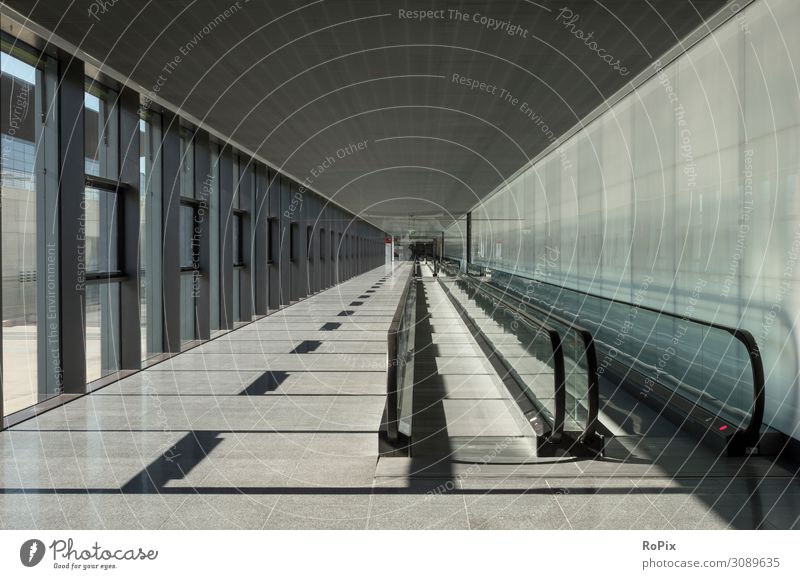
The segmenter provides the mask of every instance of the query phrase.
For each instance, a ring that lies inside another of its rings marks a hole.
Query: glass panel
[[[140,120],[140,227],[139,276],[141,335],[142,346],[141,348],[142,360],[162,351],[163,346],[161,312],[161,170],[160,149],[161,139],[160,116],[150,113],[147,119]]]
[[[273,263],[275,260],[275,231],[276,223],[273,218],[269,218],[267,222],[268,229],[267,238],[267,257],[268,263]]]
[[[232,203],[232,208],[239,208],[239,193],[241,174],[240,176],[239,158],[238,154],[234,153],[233,158],[233,164],[232,184],[233,188]]]
[[[688,319],[688,313],[682,317],[669,316],[636,306],[592,296],[557,286],[495,272],[492,281],[525,294],[525,301],[579,324],[592,333],[598,348],[598,364],[601,375],[612,370],[617,363],[624,368],[631,367],[643,377],[647,393],[658,383],[736,426],[744,426],[750,413],[754,387],[750,362],[746,347],[725,330],[711,328]],[[570,371],[573,375],[573,385],[580,384],[585,374],[585,363],[577,352],[577,339],[573,332],[563,332],[568,384],[568,406],[570,402]],[[581,401],[579,396],[574,399],[575,412],[580,412]],[[579,363],[570,367],[570,359]]]
[[[3,364],[2,391],[5,415],[20,410],[38,402],[37,339],[37,188],[42,185],[36,176],[38,156],[42,154],[41,140],[35,112],[34,99],[39,99],[42,79],[40,71],[10,55],[0,52],[0,128],[0,190],[2,194],[2,346]]]
[[[496,353],[517,372],[525,389],[525,394],[539,408],[552,424],[556,415],[556,403],[555,358],[550,337],[540,326],[527,323],[516,312],[501,305],[475,289],[471,284],[460,279],[450,286],[452,294],[465,309],[466,313],[491,341]]]
[[[398,392],[398,431],[409,437],[412,435],[413,419],[414,356],[416,344],[416,303],[417,291],[416,284],[412,281],[409,290],[408,296],[403,306],[402,315],[396,338],[397,342],[397,359],[389,362],[397,365],[397,372],[396,376]]]
[[[194,146],[193,133],[187,129],[182,129],[180,140],[181,167],[180,176],[180,194],[182,197],[195,198],[194,167]]]
[[[84,191],[85,217],[85,266],[87,272],[113,272],[119,270],[118,255],[118,220],[117,195],[111,192],[90,187],[86,187]]]
[[[117,92],[87,79],[84,97],[85,153],[85,170],[86,174],[115,180],[118,176],[118,127]]]
[[[233,319],[236,321],[241,321],[240,293],[241,271],[238,269],[234,269],[233,274],[233,311]]]
[[[119,370],[119,283],[98,283],[86,285],[86,329],[85,339],[86,351],[86,377],[88,383]]]
[[[242,251],[241,231],[242,223],[242,216],[237,214],[233,215],[232,224],[233,225],[232,234],[233,264],[241,264],[243,260]]]
[[[180,338],[182,343],[194,340],[196,336],[195,331],[195,303],[196,291],[195,276],[191,273],[185,273],[180,276],[181,289],[180,287]]]
[[[289,254],[290,261],[294,261],[296,258],[297,250],[296,246],[297,240],[297,235],[298,223],[291,223],[289,230],[290,235],[289,238]]]
[[[194,229],[194,208],[188,205],[181,205],[180,210],[180,267],[192,267],[195,263],[193,239]]]

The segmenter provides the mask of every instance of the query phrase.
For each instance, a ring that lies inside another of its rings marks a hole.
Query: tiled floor
[[[616,441],[637,460],[540,460],[527,464],[487,464],[446,461],[431,466],[424,456],[378,459],[378,431],[385,400],[386,332],[410,268],[404,266],[392,274],[382,268],[363,275],[0,434],[0,528],[280,528],[455,528],[798,528],[800,489],[795,467],[757,458],[748,461],[688,454],[676,446],[672,455],[654,455],[658,441]],[[502,401],[484,365],[459,366],[458,357],[478,358],[474,344],[459,330],[457,319],[434,307],[429,344],[437,347],[430,369],[450,406],[442,410],[454,434],[458,418]],[[507,414],[498,412],[499,423],[511,429]]]

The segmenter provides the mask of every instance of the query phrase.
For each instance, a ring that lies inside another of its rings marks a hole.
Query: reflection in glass
[[[180,196],[194,199],[195,194],[194,173],[194,135],[189,129],[182,129],[180,139],[180,156],[181,167],[179,179],[180,179]]]
[[[160,146],[161,140],[160,117],[150,112],[146,119],[140,120],[140,237],[139,260],[139,293],[142,349],[142,359],[148,358],[162,351],[161,292],[161,172]]]
[[[181,328],[180,335],[182,343],[194,340],[196,336],[195,325],[195,312],[198,278],[197,259],[194,230],[194,207],[187,205],[180,205],[180,268],[189,270],[181,272],[180,315],[180,324]]]
[[[118,255],[118,244],[117,194],[91,187],[86,187],[84,193],[85,215],[85,260],[86,270],[90,272],[112,272],[119,270]]]
[[[180,291],[180,335],[181,343],[185,343],[196,339],[195,326],[195,309],[196,287],[196,276],[194,271],[188,273],[182,273],[180,279],[181,286]]]
[[[84,118],[85,170],[86,174],[115,180],[118,176],[118,170],[117,97],[117,92],[87,79],[84,97]]]
[[[86,285],[86,324],[85,328],[86,364],[86,381],[91,382],[119,370],[119,283],[97,283]]]
[[[181,205],[180,210],[180,267],[185,268],[192,267],[195,262],[193,253],[194,245],[194,239],[193,235],[194,227],[194,208],[188,205]]]
[[[4,414],[15,412],[38,402],[37,383],[37,239],[37,187],[41,185],[36,176],[37,155],[42,155],[40,128],[37,123],[35,101],[40,98],[42,72],[32,66],[4,52],[0,52],[0,113],[2,121],[0,135],[0,190],[2,194],[2,341]]]

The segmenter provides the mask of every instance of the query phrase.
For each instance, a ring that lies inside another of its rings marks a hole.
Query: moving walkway
[[[581,367],[594,376],[595,384],[606,383],[611,390],[608,399],[619,389],[638,406],[645,405],[657,412],[659,420],[670,420],[680,430],[731,455],[774,454],[783,442],[780,434],[763,426],[765,396],[763,367],[760,353],[753,335],[748,331],[698,319],[689,315],[680,316],[652,308],[640,303],[628,303],[578,291],[545,282],[472,265],[467,272],[460,272],[457,264],[445,263],[441,268],[460,284],[471,287],[521,315],[531,316],[568,332],[580,334],[593,347],[586,355],[595,358],[592,362],[583,362]]]

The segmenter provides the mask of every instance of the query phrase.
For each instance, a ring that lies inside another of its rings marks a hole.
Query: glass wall
[[[791,0],[757,1],[665,67],[655,62],[652,77],[473,211],[472,255],[476,263],[620,300],[749,330],[759,342],[767,376],[767,423],[787,433],[800,421],[799,377],[800,335],[796,322],[800,307],[800,265],[800,197],[796,188],[800,161],[800,103],[797,86],[800,38],[783,32],[800,27],[800,4]],[[705,337],[683,334],[677,324],[666,333],[680,341],[684,352],[698,352]]]
[[[140,225],[139,268],[139,297],[141,328],[141,354],[143,360],[161,352],[163,348],[162,332],[161,271],[161,206],[162,202],[161,147],[161,120],[160,115],[148,111],[140,121]]]
[[[236,154],[233,172],[233,205],[222,214],[219,144],[211,143],[210,174],[197,175],[206,148],[195,145],[195,131],[181,119],[140,97],[139,124],[131,122],[134,91],[107,81],[108,86],[65,68],[67,62],[83,66],[70,55],[46,56],[4,34],[0,46],[0,227],[2,286],[2,335],[0,397],[4,418],[63,392],[86,392],[86,383],[114,376],[120,369],[137,370],[140,362],[175,346],[167,337],[179,336],[184,345],[197,339],[198,320],[207,321],[212,332],[220,332],[221,288],[234,286],[235,322],[251,322],[253,297],[267,288],[243,286],[252,262],[252,217],[256,200],[255,169],[244,172],[253,160]],[[128,158],[121,143],[129,143],[132,135],[120,131],[139,131],[139,219],[132,232],[121,211],[135,205],[128,183],[120,183],[121,156]],[[83,112],[83,142],[78,141],[78,173],[60,171],[59,154],[72,155],[72,147],[61,151],[65,128],[76,133],[75,118],[58,119],[64,109]],[[163,230],[164,173],[179,174],[180,205],[176,231]],[[197,311],[198,293],[206,287],[199,277],[200,252],[207,226],[210,251],[208,281],[210,307]],[[77,269],[78,285],[62,286],[61,255],[79,256],[67,272]],[[277,214],[269,222],[268,254],[257,259],[277,259]],[[163,142],[162,120],[184,124],[177,142]],[[178,308],[164,312],[165,290],[171,291],[179,284]],[[221,241],[228,230],[234,239],[230,261],[221,259]],[[165,242],[178,249],[179,261],[164,269]],[[84,341],[85,355],[62,356],[67,346]],[[301,232],[293,230],[293,258],[302,252]],[[320,240],[320,253],[337,250],[332,230],[329,251],[326,237]],[[138,340],[122,329],[138,323],[142,334]],[[77,89],[78,102],[62,98],[68,92]],[[61,309],[68,302],[76,322]],[[179,158],[180,166],[165,166],[168,159]],[[164,146],[174,147],[169,156],[161,153]],[[136,252],[127,252],[126,242],[135,244]]]

